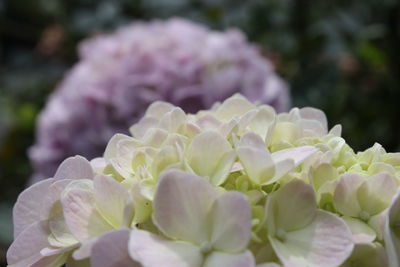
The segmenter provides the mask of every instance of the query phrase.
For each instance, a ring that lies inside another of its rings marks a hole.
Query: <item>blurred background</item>
[[[272,61],[281,77],[290,83],[293,106],[314,106],[326,112],[330,126],[339,123],[343,125],[343,136],[356,151],[363,150],[377,142],[381,144],[389,151],[396,151],[400,149],[399,103],[400,99],[400,2],[395,0],[316,1],[306,0],[144,0],[121,0],[117,1],[95,0],[0,0],[0,265],[5,265],[5,253],[12,238],[11,209],[19,193],[24,187],[32,172],[26,152],[35,140],[35,118],[44,105],[47,97],[61,80],[64,74],[77,60],[77,45],[79,41],[100,32],[106,32],[136,20],[148,20],[156,18],[184,17],[218,30],[234,27],[241,29],[250,41],[259,45],[264,55]]]

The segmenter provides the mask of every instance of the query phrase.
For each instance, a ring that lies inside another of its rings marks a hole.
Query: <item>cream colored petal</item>
[[[369,177],[357,190],[357,198],[361,209],[366,212],[371,216],[375,215],[381,212],[387,208],[390,204],[394,195],[396,194],[397,188],[395,181],[389,173],[382,172]]]
[[[280,231],[286,231],[284,232],[292,231],[303,228],[310,224],[314,219],[317,207],[315,198],[315,194],[311,186],[306,184],[300,180],[293,180],[276,191],[269,198],[266,207],[267,221],[269,225],[269,230],[271,235],[276,234]]]
[[[358,217],[362,211],[357,199],[357,190],[365,180],[364,178],[356,174],[349,173],[342,176],[339,181],[336,187],[334,194],[334,205],[338,212],[344,215],[352,217]]]
[[[126,208],[131,200],[130,196],[127,189],[121,184],[112,178],[104,175],[97,175],[94,179],[94,196],[97,208],[100,213],[105,220],[111,225],[115,228],[122,227],[122,225]]]
[[[376,232],[364,222],[359,219],[344,216],[344,217],[341,218],[344,220],[351,231],[353,236],[353,242],[356,243],[370,243],[374,241],[376,237]]]
[[[255,108],[255,105],[251,103],[245,98],[240,95],[236,94],[231,97],[225,100],[217,109],[215,113],[215,116],[219,119],[227,121],[231,119],[236,116],[240,116],[244,114],[250,110]]]
[[[213,131],[205,131],[194,138],[191,144],[190,144],[186,153],[188,162],[193,171],[200,176],[206,176],[210,178],[214,175],[217,170],[218,165],[221,160],[226,153],[232,151],[232,148],[228,141],[224,138],[218,133]]]
[[[239,159],[247,174],[252,181],[256,184],[263,184],[267,183],[274,177],[275,173],[275,168],[274,163],[269,152],[266,147],[261,137],[253,133],[248,133],[242,137],[237,146],[236,151]]]

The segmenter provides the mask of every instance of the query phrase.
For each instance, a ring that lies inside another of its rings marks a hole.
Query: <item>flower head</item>
[[[340,125],[328,130],[325,115],[320,111],[312,108],[294,109],[286,113],[277,113],[271,106],[254,104],[240,95],[234,95],[225,101],[195,114],[186,114],[182,109],[164,102],[156,102],[151,105],[142,119],[130,128],[131,135],[117,134],[111,138],[102,157],[89,161],[79,156],[69,158],[61,164],[55,176],[35,184],[22,192],[14,208],[15,241],[8,250],[7,256],[10,266],[58,266],[65,263],[83,266],[90,261],[92,265],[104,267],[121,266],[211,267],[218,266],[248,267],[263,266],[305,267],[314,266],[399,266],[399,247],[399,192],[400,162],[398,154],[388,153],[378,144],[365,151],[355,153],[340,135]]]
[[[212,31],[200,25],[181,19],[172,19],[165,21],[155,21],[147,23],[136,23],[125,27],[112,34],[100,35],[84,41],[81,45],[79,51],[80,60],[67,75],[60,85],[51,96],[45,108],[39,116],[37,131],[37,142],[31,149],[29,154],[36,173],[36,180],[53,175],[57,167],[65,158],[79,154],[91,159],[102,155],[105,145],[114,133],[127,133],[127,129],[141,118],[148,105],[157,100],[168,101],[190,112],[196,112],[200,109],[210,108],[214,102],[220,101],[237,92],[241,93],[253,101],[272,105],[279,111],[288,110],[290,102],[287,84],[278,77],[269,61],[263,57],[256,47],[248,43],[243,34],[237,30],[228,30],[224,32]]]

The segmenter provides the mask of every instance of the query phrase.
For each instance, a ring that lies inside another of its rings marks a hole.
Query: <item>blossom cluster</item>
[[[39,182],[22,192],[14,208],[14,241],[7,253],[9,266],[81,266],[200,267],[230,266],[234,267],[301,266],[400,266],[400,153],[388,153],[378,144],[362,152],[355,153],[341,136],[341,128],[338,124],[329,131],[326,118],[322,111],[312,108],[294,108],[287,113],[277,113],[271,106],[254,104],[240,95],[235,95],[209,109],[188,115],[180,108],[165,102],[155,102],[148,109],[144,117],[130,128],[131,135],[117,134],[110,140],[103,156],[89,161],[80,156],[68,158],[60,166],[54,177]]]
[[[261,53],[257,47],[248,42],[242,32],[233,29],[222,32],[209,30],[203,26],[181,19],[171,19],[166,21],[155,21],[147,23],[136,23],[123,27],[114,33],[95,36],[86,40],[80,45],[79,54],[80,59],[51,96],[45,108],[39,116],[37,127],[37,142],[30,150],[29,155],[35,171],[33,182],[52,176],[61,162],[69,156],[81,155],[89,159],[100,156],[109,139],[116,133],[128,133],[127,129],[141,118],[149,104],[160,99],[181,107],[187,112],[196,112],[201,109],[208,109],[215,101],[221,101],[235,93],[241,93],[251,100],[271,105],[280,111],[287,111],[291,103],[287,84],[276,74],[272,65]]]

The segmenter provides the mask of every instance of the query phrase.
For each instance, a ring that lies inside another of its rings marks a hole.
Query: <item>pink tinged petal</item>
[[[219,252],[212,252],[206,259],[204,265],[203,263],[203,267],[223,267],[221,266],[228,267],[255,267],[255,261],[253,256],[251,252],[249,251],[245,251],[245,252],[234,254]]]
[[[376,232],[367,224],[359,219],[345,216],[341,218],[344,220],[351,231],[352,232],[353,240],[354,243],[369,243],[374,241],[376,237]]]
[[[361,208],[358,202],[356,193],[358,189],[365,180],[364,178],[356,174],[351,174],[349,173],[342,176],[339,181],[336,187],[334,194],[334,205],[338,212],[344,215],[352,217],[359,217],[361,210]]]
[[[303,146],[301,147],[291,148],[282,150],[272,153],[272,158],[274,162],[279,162],[284,160],[291,159],[295,162],[293,167],[297,166],[303,162],[317,152],[318,150],[317,148],[310,146]]]
[[[387,208],[390,204],[394,195],[395,195],[397,190],[397,186],[395,181],[390,174],[384,172],[368,177],[366,180],[360,187],[357,191],[357,198],[361,209],[366,212],[371,216],[375,215],[381,212]]]
[[[284,231],[291,231],[303,228],[311,223],[315,217],[317,206],[315,198],[315,194],[311,186],[300,180],[295,180],[285,185],[277,191],[272,194],[269,199],[266,206],[266,212],[269,218],[268,220],[273,222],[269,225],[271,233],[278,231],[278,228]]]
[[[210,224],[208,220],[209,213],[217,194],[214,188],[205,180],[199,177],[177,170],[168,170],[161,175],[154,200],[154,211],[153,218],[154,222],[162,232],[170,238],[182,240],[200,245],[208,241]]]
[[[203,258],[200,248],[189,243],[169,241],[163,239],[149,232],[140,230],[132,230],[129,241],[129,254],[131,258],[140,263],[144,267],[198,267],[202,266]]]
[[[251,214],[249,204],[246,197],[242,194],[238,192],[230,191],[219,196],[214,203],[212,209],[212,216],[213,224],[211,238],[212,247],[217,250],[232,253],[236,253],[244,250],[247,246],[251,233]]]
[[[101,267],[137,267],[141,266],[130,258],[128,251],[128,243],[130,234],[130,230],[126,229],[119,229],[107,233],[101,236],[98,240],[93,246],[91,256],[91,262],[92,266]]]
[[[384,231],[384,238],[386,250],[388,255],[389,265],[391,267],[395,267],[400,266],[400,191],[394,198],[392,203],[388,211],[388,216],[386,220]]]
[[[24,267],[29,266],[45,257],[39,253],[45,247],[49,246],[47,238],[48,238],[49,232],[47,225],[47,221],[39,221],[29,226],[15,238],[14,242],[12,243],[7,252],[7,261],[10,266],[19,266]]]
[[[189,146],[187,152],[188,162],[193,171],[200,176],[204,176],[212,178],[218,170],[218,166],[221,161],[227,153],[229,153],[233,150],[229,142],[218,133],[213,131],[205,131],[194,138],[192,142]],[[234,161],[229,160],[225,163],[230,164],[229,169],[230,169]],[[228,171],[223,174],[227,175]],[[229,156],[230,160],[232,156]]]
[[[102,216],[107,220],[109,224],[116,228],[121,227],[122,221],[123,223],[125,210],[130,200],[130,196],[126,188],[121,184],[112,178],[104,175],[97,175],[94,179],[94,196],[97,208]]]
[[[95,198],[91,188],[76,188],[78,187],[67,190],[61,198],[65,220],[68,227],[73,235],[81,242],[105,232],[114,229],[100,214],[96,208]]]
[[[23,191],[19,196],[13,210],[14,235],[14,239],[22,232],[26,229],[33,224],[43,220],[47,219],[50,212],[51,207],[51,203],[49,203],[47,196],[49,193],[49,189],[50,185],[55,181],[51,178],[39,182],[34,184],[28,188]]]
[[[55,175],[54,176],[55,180],[68,179],[89,179],[93,178],[94,174],[93,170],[88,160],[81,156],[77,156],[73,157],[70,157],[63,161],[57,170]]]
[[[351,255],[354,245],[353,245],[351,232],[344,222],[338,217],[327,212],[319,210],[313,222],[305,228],[295,231],[286,233],[285,239],[281,240],[274,238],[269,238],[274,249],[284,266],[322,266],[327,267],[340,265]]]

